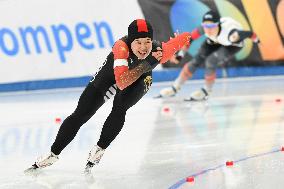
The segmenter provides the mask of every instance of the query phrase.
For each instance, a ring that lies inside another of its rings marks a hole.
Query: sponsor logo
[[[151,76],[147,76],[144,80],[145,86],[144,92],[147,92],[149,90],[152,83],[152,77]]]

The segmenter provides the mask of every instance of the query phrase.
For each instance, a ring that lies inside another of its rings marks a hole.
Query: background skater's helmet
[[[208,12],[204,14],[202,22],[209,21],[213,22],[214,23],[218,23],[220,21],[220,17],[218,13],[212,10],[208,11]]]

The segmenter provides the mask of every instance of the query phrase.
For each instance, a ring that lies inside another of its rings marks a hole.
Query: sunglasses
[[[219,24],[220,23],[202,23],[202,25],[201,23],[202,27],[210,29],[213,28],[217,27]]]

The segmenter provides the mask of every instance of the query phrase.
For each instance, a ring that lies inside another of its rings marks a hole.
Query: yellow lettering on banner
[[[260,51],[263,59],[266,60],[279,60],[284,59],[284,49],[279,32],[277,29],[276,23],[274,19],[268,3],[268,0],[242,0],[243,5],[250,22],[253,30],[257,35],[259,38],[261,42],[259,46]]]

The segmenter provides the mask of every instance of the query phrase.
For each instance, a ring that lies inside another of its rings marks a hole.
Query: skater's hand
[[[260,42],[259,38],[257,37],[256,33],[253,32],[253,34],[251,38],[253,42],[259,44]]]
[[[163,55],[162,59],[160,61],[162,64],[170,60],[170,59],[174,54],[185,46],[189,46],[190,42],[190,37],[191,37],[189,32],[185,32],[181,34],[176,36],[176,37],[169,40],[170,41],[164,42],[162,43]]]
[[[179,64],[179,60],[178,60],[176,55],[173,55],[170,60],[171,63],[175,64]]]
[[[162,52],[162,48],[158,47],[157,47],[156,51],[152,52],[152,56],[155,57],[159,62],[162,58],[162,54],[163,56]]]
[[[240,39],[239,35],[237,31],[233,32],[229,37],[229,41],[231,41],[233,43],[238,42]]]
[[[169,59],[170,63],[177,64],[179,64],[179,60],[177,59],[177,55],[173,55],[170,59],[170,61]],[[174,37],[177,37],[179,35],[179,31],[178,30],[174,33]],[[173,37],[170,37],[170,39],[173,39]]]
[[[170,40],[178,36],[179,34],[179,32],[177,30],[174,34],[174,37],[170,37]]]
[[[187,47],[185,46],[180,49],[182,50],[180,50],[174,55],[170,58],[170,62],[174,64],[179,64],[181,61],[185,56],[187,49]]]

